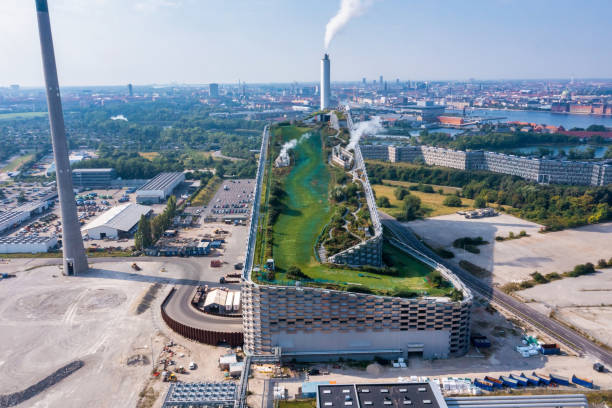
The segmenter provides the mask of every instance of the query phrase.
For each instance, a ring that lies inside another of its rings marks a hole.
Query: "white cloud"
[[[181,2],[178,0],[140,0],[134,5],[134,9],[138,11],[147,12],[154,12],[161,8],[175,8],[180,6]]]

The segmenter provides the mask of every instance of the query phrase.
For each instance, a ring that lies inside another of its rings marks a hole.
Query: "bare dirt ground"
[[[570,271],[575,265],[590,262],[594,263],[601,258],[609,259],[612,255],[612,223],[605,223],[543,234],[539,233],[540,225],[505,214],[494,217],[475,219],[466,219],[458,213],[406,223],[425,241],[435,247],[442,246],[455,253],[455,257],[450,261],[457,264],[461,259],[465,259],[488,270],[493,273],[493,282],[502,285],[509,282],[528,279],[535,270],[544,273]],[[472,237],[480,236],[490,244],[479,246],[480,254],[474,254],[451,246],[455,239],[467,236]],[[494,241],[496,236],[508,236],[511,231],[517,236],[522,229],[530,236],[501,242]]]
[[[612,347],[612,269],[607,268],[600,271],[593,275],[587,275],[576,278],[567,278],[549,283],[535,286],[531,288],[515,293],[535,308],[546,314],[554,313],[554,317],[574,327],[599,341]]]
[[[25,270],[44,261],[18,260],[10,264],[0,264],[0,270],[17,270],[17,277],[0,281],[0,345],[0,394],[8,394],[22,390],[42,379],[64,365],[79,359],[85,361],[85,366],[65,379],[19,405],[26,407],[133,407],[138,405],[141,391],[150,387],[157,400],[146,406],[159,406],[169,385],[151,376],[153,360],[159,362],[160,352],[170,339],[179,344],[173,348],[175,365],[170,368],[182,365],[186,368],[192,360],[198,364],[198,369],[178,376],[181,381],[223,380],[223,374],[217,367],[219,356],[228,352],[227,348],[202,345],[182,338],[169,330],[162,321],[159,306],[171,284],[186,279],[187,262],[203,259],[192,259],[170,262],[166,259],[150,262],[138,260],[142,270],[136,273],[130,267],[130,262],[108,261],[97,261],[90,272],[81,276],[69,278],[62,276],[58,266],[43,266]],[[161,287],[153,301],[143,299],[149,288],[156,283]],[[206,279],[211,272],[203,265],[200,279]]]

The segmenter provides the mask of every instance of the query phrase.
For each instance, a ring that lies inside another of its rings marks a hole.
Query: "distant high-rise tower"
[[[366,85],[366,79],[364,76],[362,79],[362,84],[365,85]]]
[[[128,93],[131,98],[133,95],[133,86],[130,82],[130,84],[128,84]]]
[[[53,150],[56,167],[56,176],[61,215],[62,228],[63,260],[63,274],[72,275],[84,272],[88,269],[88,265],[79,224],[73,189],[72,175],[70,167],[68,149],[59,87],[48,10],[47,0],[36,0],[36,6],[46,90]]]
[[[325,54],[321,62],[321,76],[320,95],[320,99],[321,109],[328,109],[330,105],[330,60],[328,54]]]
[[[384,87],[383,77],[381,74],[379,78],[379,83],[382,89],[383,85]]]
[[[219,95],[219,85],[216,83],[213,83],[209,84],[209,96],[212,98],[217,98]]]

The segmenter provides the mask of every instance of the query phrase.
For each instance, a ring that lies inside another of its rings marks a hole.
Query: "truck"
[[[583,386],[584,387],[592,389],[594,388],[593,380],[581,378],[576,376],[577,375],[573,375],[572,378],[572,383]]]
[[[598,362],[597,362],[593,364],[593,369],[598,372],[604,372],[606,371],[605,367],[602,363]]]

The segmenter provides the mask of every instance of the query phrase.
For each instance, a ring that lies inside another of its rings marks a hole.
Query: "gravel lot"
[[[178,344],[174,358],[178,365],[188,366],[190,361],[196,361],[198,368],[178,377],[183,381],[222,380],[224,376],[217,367],[218,357],[227,352],[228,348],[207,346],[186,340],[170,331],[161,320],[159,305],[170,285],[190,282],[194,278],[215,283],[219,272],[210,269],[207,258],[155,258],[155,260],[135,259],[143,270],[135,274],[129,262],[113,260],[96,260],[91,271],[84,275],[72,278],[63,277],[57,266],[42,266],[27,270],[43,261],[16,260],[0,265],[0,270],[17,270],[17,277],[0,281],[0,376],[0,395],[21,391],[43,379],[70,362],[81,359],[85,364],[81,369],[19,406],[52,407],[135,407],[142,389],[152,387],[158,394],[159,398],[154,406],[161,406],[161,399],[169,385],[151,377],[151,345],[156,362],[164,345],[171,339]],[[162,288],[154,300],[143,307],[143,297],[153,283],[160,283]]]
[[[607,345],[612,347],[612,269],[602,269],[594,275],[571,278],[567,278],[542,285],[537,285],[528,289],[516,293],[534,307],[547,314],[554,312],[555,317],[575,327]]]
[[[539,233],[540,225],[505,214],[494,217],[475,219],[466,219],[462,216],[455,214],[414,221],[406,224],[433,246],[442,246],[453,251],[456,256],[450,261],[458,263],[462,258],[493,272],[493,283],[501,284],[528,279],[535,270],[543,273],[568,271],[578,264],[596,261],[601,258],[609,259],[612,255],[612,223],[599,224],[568,230],[543,234]],[[479,246],[481,254],[474,254],[452,247],[452,243],[455,239],[468,236],[473,237],[480,236],[490,244]],[[522,229],[531,236],[500,242],[495,241],[496,236],[507,237],[510,231],[517,235]]]

